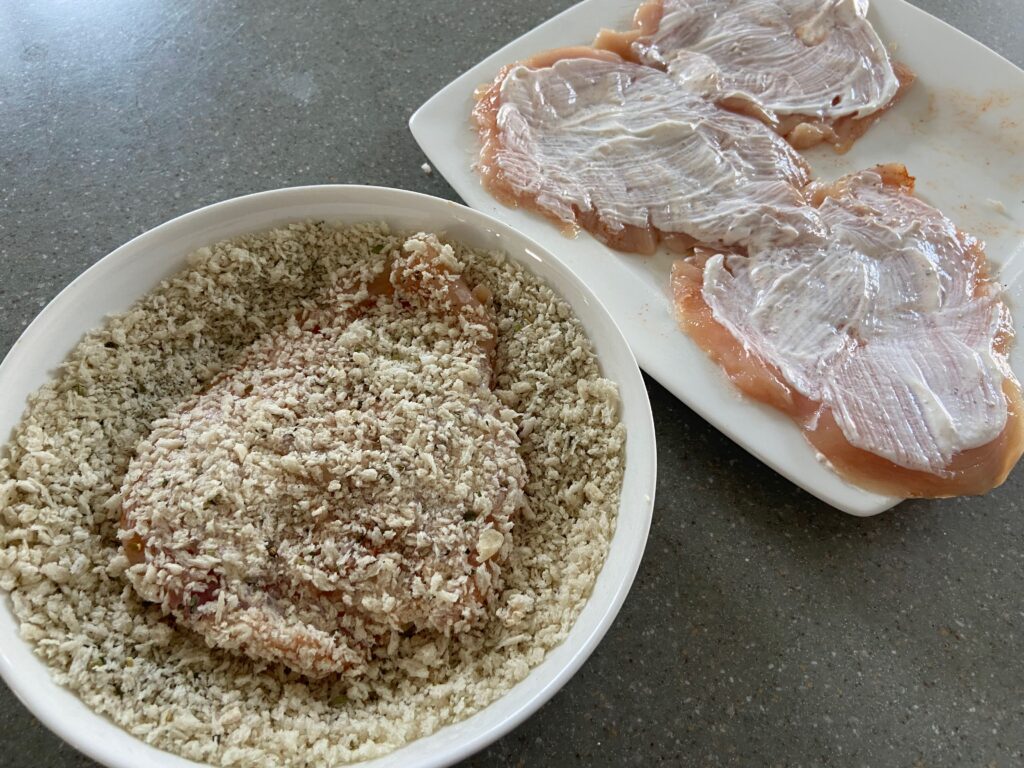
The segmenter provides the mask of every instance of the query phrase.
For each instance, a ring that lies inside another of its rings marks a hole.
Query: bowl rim
[[[515,710],[500,721],[446,747],[401,762],[417,768],[442,768],[472,755],[513,730],[543,706],[582,666],[612,625],[635,578],[646,544],[653,513],[657,468],[657,453],[650,401],[637,362],[613,318],[584,282],[552,253],[516,229],[484,213],[446,199],[407,190],[370,185],[328,184],[279,188],[225,199],[179,215],[134,237],[107,254],[75,278],[42,309],[11,346],[0,365],[0,392],[28,346],[45,342],[53,318],[63,313],[88,284],[139,257],[140,251],[201,218],[241,219],[243,210],[269,205],[279,200],[278,207],[305,195],[337,196],[334,204],[364,203],[366,198],[390,199],[390,204],[453,215],[472,229],[521,240],[524,250],[556,274],[561,285],[550,286],[580,313],[580,306],[565,295],[570,288],[582,296],[605,327],[601,344],[615,346],[628,362],[616,381],[622,394],[621,410],[640,408],[639,418],[627,434],[627,455],[632,444],[647,460],[635,466],[626,461],[625,479],[637,474],[642,496],[628,500],[622,495],[608,554],[597,577],[599,581],[615,548],[615,541],[626,527],[631,532],[628,559],[611,595],[602,601],[597,624],[586,637],[573,637],[587,608],[596,601],[597,582],[562,643],[546,652],[544,661],[530,669],[525,677],[476,713],[405,744],[382,757],[350,764],[368,768],[446,730],[471,721],[507,698],[538,673],[557,650],[573,645],[570,655],[539,689],[516,705]],[[0,643],[0,676],[25,707],[52,732],[80,752],[110,768],[135,768],[141,759],[153,765],[204,766],[149,744],[85,704],[76,694],[54,682],[52,668],[35,654],[32,645],[18,636],[19,623],[11,608],[9,593],[3,592],[0,623],[10,623],[19,646],[48,676],[50,685],[31,686],[17,659]],[[84,711],[71,712],[75,703],[65,700],[64,706],[54,706],[55,688],[74,698]],[[513,257],[510,249],[509,257],[536,273],[527,259]],[[169,274],[182,268],[187,251],[182,253]],[[18,424],[28,404],[19,400],[20,415],[13,423]],[[156,285],[132,295],[132,303]],[[628,527],[623,525],[628,501],[630,516]],[[269,221],[273,211],[269,209],[258,213]],[[302,215],[284,217],[286,221],[302,221]],[[260,232],[260,225],[240,231]],[[52,380],[54,371],[48,370],[45,381]],[[83,335],[96,324],[80,329]],[[348,221],[371,220],[348,217]],[[268,223],[262,229],[281,225]]]

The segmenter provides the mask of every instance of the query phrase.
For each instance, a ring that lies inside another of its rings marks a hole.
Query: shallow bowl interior
[[[627,430],[626,475],[617,528],[606,560],[591,597],[568,636],[529,676],[482,712],[362,766],[420,768],[449,765],[478,750],[514,728],[547,701],[580,667],[610,626],[629,589],[643,553],[652,514],[656,468],[655,442],[650,406],[643,380],[624,338],[602,305],[573,273],[541,247],[508,226],[484,214],[444,200],[402,190],[338,185],[291,188],[250,195],[199,209],[152,229],[115,250],[75,280],[37,316],[0,365],[0,435],[8,436],[23,415],[27,396],[49,379],[86,330],[99,326],[107,315],[125,310],[163,278],[183,268],[188,252],[222,239],[309,218],[339,222],[382,221],[395,230],[432,230],[477,248],[500,249],[541,277],[571,304],[594,343],[604,374],[620,386],[623,420]],[[0,603],[0,673],[12,690],[43,723],[77,749],[111,768],[184,768],[195,764],[148,746],[86,707],[78,698],[52,681],[48,670],[19,636],[8,598]]]

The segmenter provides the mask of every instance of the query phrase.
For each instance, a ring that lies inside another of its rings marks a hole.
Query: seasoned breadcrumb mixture
[[[616,386],[601,377],[591,345],[569,307],[536,277],[498,254],[477,252],[452,244],[466,284],[487,286],[498,339],[492,354],[494,393],[501,407],[495,418],[517,432],[525,470],[525,503],[500,544],[492,535],[477,542],[492,557],[502,545],[511,548],[500,570],[502,585],[485,622],[454,635],[433,629],[393,634],[355,676],[337,674],[312,681],[274,661],[259,662],[208,646],[203,638],[139,597],[127,578],[130,564],[118,542],[122,482],[136,451],[152,430],[245,360],[254,342],[336,303],[339,286],[368,285],[406,240],[375,224],[338,228],[322,223],[303,223],[203,248],[190,257],[188,269],[167,280],[128,311],[86,336],[63,366],[58,377],[35,393],[0,465],[0,588],[8,591],[24,637],[52,669],[56,678],[96,709],[141,739],[187,758],[227,766],[327,765],[376,757],[482,709],[519,681],[565,638],[594,585],[613,534],[623,476],[624,440]]]

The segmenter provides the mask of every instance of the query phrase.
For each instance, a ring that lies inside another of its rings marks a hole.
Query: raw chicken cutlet
[[[946,216],[913,196],[913,181],[903,166],[889,165],[853,174],[830,184],[813,184],[808,191],[829,231],[826,237],[812,236],[786,247],[753,247],[745,256],[699,249],[694,257],[676,263],[671,281],[680,325],[745,393],[788,414],[801,426],[810,442],[845,477],[862,486],[893,495],[938,497],[982,493],[1002,483],[1024,450],[1021,390],[1006,361],[1013,334],[1010,316],[998,283],[991,279],[981,243],[957,229]]]
[[[725,247],[788,242],[808,231],[821,231],[817,213],[808,206],[801,189],[810,180],[807,166],[795,151],[759,121],[721,109],[661,71],[621,60],[617,55],[588,48],[560,49],[503,69],[492,85],[478,92],[474,116],[482,143],[477,169],[487,190],[504,204],[528,206],[571,229],[579,224],[612,248],[646,254],[653,253],[660,242],[683,253],[697,242]]]
[[[338,293],[335,306],[305,313],[255,342],[237,365],[156,425],[130,465],[122,491],[122,543],[132,565],[127,574],[137,593],[204,637],[209,645],[286,665],[312,678],[335,673],[360,674],[372,655],[412,630],[459,633],[484,619],[501,583],[501,564],[510,552],[513,519],[524,502],[525,469],[512,416],[490,389],[495,330],[486,307],[487,288],[469,290],[450,247],[421,234],[407,241],[386,270],[371,285]]]
[[[760,118],[799,150],[825,141],[844,153],[911,85],[915,77],[907,67],[893,62],[867,17],[868,0],[648,0],[636,12],[632,31],[602,30],[594,44],[629,59],[688,79],[696,68],[704,72],[705,94],[724,107]]]

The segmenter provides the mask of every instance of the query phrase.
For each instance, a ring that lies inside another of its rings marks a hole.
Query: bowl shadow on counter
[[[1012,523],[1024,483],[1024,471],[1018,470],[1003,487],[983,498],[908,501],[874,518],[855,518],[828,507],[760,463],[648,378],[659,447],[659,487],[650,541],[635,584],[612,630],[579,674],[540,713],[466,766],[577,763],[598,766],[692,763],[705,765],[808,764],[855,761],[877,764],[979,762],[1012,757],[1011,744],[1024,742],[1024,728],[1012,716],[1024,679],[1018,662],[1024,643],[1000,625],[1014,610],[1019,588],[1010,565],[1024,548],[1024,537]],[[1005,720],[1008,731],[1000,740],[990,735],[991,723]],[[1011,558],[1005,569],[991,567],[1002,558]]]

